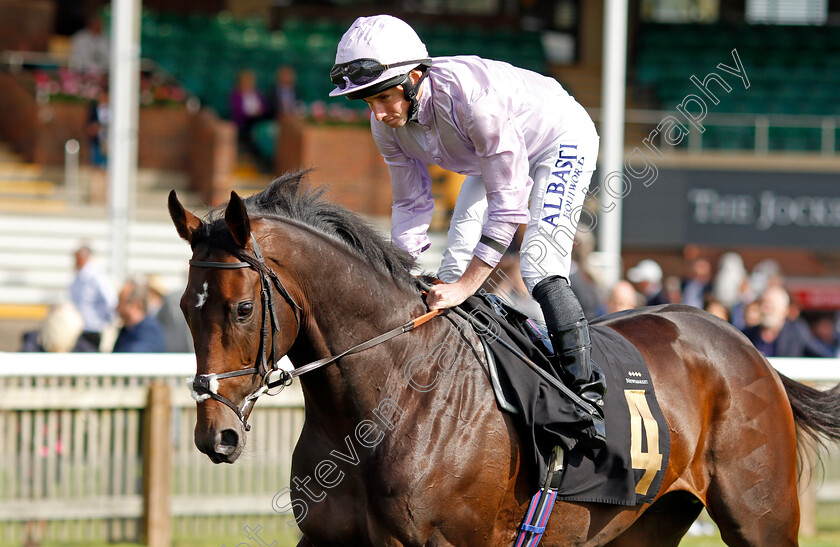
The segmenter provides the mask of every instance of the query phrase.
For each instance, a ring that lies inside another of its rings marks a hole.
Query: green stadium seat
[[[276,142],[278,137],[279,131],[277,123],[273,120],[265,120],[255,124],[252,129],[251,134],[252,139],[257,149],[261,155],[267,158],[274,158],[276,149]]]
[[[774,150],[805,151],[819,151],[821,146],[820,135],[820,130],[818,129],[791,127],[771,127],[769,131],[769,149]]]
[[[703,148],[707,149],[722,150],[744,150],[754,148],[754,129],[750,127],[728,126],[709,126],[703,136]]]
[[[750,114],[794,114],[820,116],[840,114],[840,100],[836,91],[840,85],[840,36],[835,27],[817,27],[762,25],[679,25],[643,24],[639,32],[633,74],[637,82],[646,89],[651,90],[663,109],[673,108],[688,93],[698,92],[687,80],[691,73],[700,78],[713,71],[724,76],[733,89],[722,97],[714,111]],[[774,150],[814,151],[820,148],[820,128],[771,128],[770,145]],[[752,148],[756,139],[749,128],[720,128],[708,130],[704,138],[704,148]],[[750,79],[750,89],[744,89],[740,81],[716,68],[718,63],[732,64],[730,50],[735,47]]]

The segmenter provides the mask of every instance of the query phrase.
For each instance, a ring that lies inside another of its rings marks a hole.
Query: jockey
[[[329,95],[364,100],[372,110],[370,130],[389,170],[393,194],[392,241],[416,257],[431,245],[427,233],[434,206],[427,163],[467,175],[457,200],[438,277],[445,283],[433,287],[426,300],[430,309],[448,308],[459,304],[481,288],[508,247],[519,224],[527,224],[520,252],[520,269],[526,286],[541,307],[556,353],[554,360],[568,386],[601,411],[606,387],[602,373],[591,363],[589,328],[579,303],[568,282],[574,238],[584,199],[597,160],[599,137],[587,112],[553,79],[497,61],[468,56],[430,58],[423,42],[407,23],[389,15],[358,18],[340,40],[330,78],[336,87]],[[603,433],[603,414],[595,427]]]

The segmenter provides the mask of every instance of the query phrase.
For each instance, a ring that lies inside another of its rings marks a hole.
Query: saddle
[[[590,326],[593,360],[603,369],[609,387],[603,403],[606,420],[607,443],[604,448],[591,448],[577,443],[581,429],[592,425],[589,416],[563,394],[534,372],[506,346],[511,345],[546,371],[553,371],[549,358],[554,352],[546,329],[493,294],[471,296],[460,307],[469,313],[479,316],[483,323],[491,323],[490,333],[479,333],[489,365],[489,374],[499,409],[513,415],[523,442],[523,458],[537,470],[532,488],[539,489],[550,483],[556,490],[558,500],[605,503],[629,506],[652,502],[664,478],[670,450],[669,429],[656,400],[654,388],[646,363],[637,348],[614,330],[595,321]],[[556,447],[561,447],[564,461],[555,463]],[[557,471],[548,477],[549,467]],[[507,343],[497,343],[500,337]]]

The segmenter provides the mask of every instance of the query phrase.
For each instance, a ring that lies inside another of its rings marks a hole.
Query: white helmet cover
[[[341,96],[371,88],[389,79],[406,74],[420,64],[431,64],[426,47],[414,30],[405,22],[395,17],[387,15],[378,15],[370,17],[361,17],[355,20],[339,42],[336,55],[335,64],[338,65],[361,59],[373,59],[384,65],[417,61],[417,65],[407,64],[386,69],[383,73],[373,80],[356,86],[345,77],[345,88],[336,87],[329,96]]]

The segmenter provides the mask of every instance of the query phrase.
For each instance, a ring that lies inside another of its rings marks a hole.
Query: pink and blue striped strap
[[[556,499],[557,491],[549,488],[545,493],[541,489],[533,496],[515,544],[515,547],[537,547],[544,532]],[[547,496],[546,502],[541,505],[540,501],[542,494]],[[539,509],[539,513],[535,515]]]

